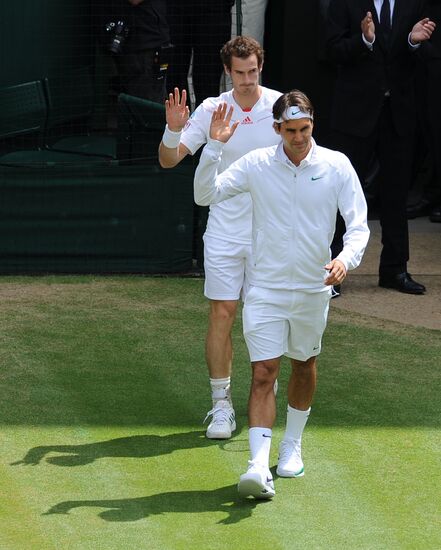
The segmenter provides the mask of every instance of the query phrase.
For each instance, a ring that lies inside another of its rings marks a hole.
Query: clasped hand
[[[424,18],[413,26],[410,36],[411,43],[414,45],[429,40],[436,27],[436,24],[428,18]],[[372,14],[369,10],[361,22],[361,29],[365,39],[371,44],[375,38],[375,25],[373,19]]]

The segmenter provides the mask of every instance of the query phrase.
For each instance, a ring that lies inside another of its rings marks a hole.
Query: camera
[[[127,38],[129,34],[129,28],[123,20],[119,20],[115,22],[114,21],[107,23],[104,28],[106,32],[110,39],[107,45],[107,49],[112,53],[116,55],[122,52],[124,43]]]

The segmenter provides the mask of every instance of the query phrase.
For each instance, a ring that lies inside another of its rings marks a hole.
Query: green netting
[[[202,265],[202,235],[205,228],[207,209],[196,208],[193,201],[192,182],[195,161],[189,157],[175,170],[163,171],[158,167],[157,150],[165,122],[164,105],[127,92],[118,70],[118,59],[109,53],[104,24],[126,16],[131,8],[128,0],[22,0],[22,2],[1,2],[0,95],[0,273],[81,272],[183,272]],[[170,35],[177,45],[172,54],[169,88],[177,85],[192,89],[192,108],[207,95],[216,95],[221,81],[220,45],[229,38],[228,14],[239,33],[241,26],[241,3],[228,0],[193,1],[183,11],[181,2],[170,0],[166,3]],[[126,19],[132,27],[132,46],[136,41],[134,29],[136,17]]]

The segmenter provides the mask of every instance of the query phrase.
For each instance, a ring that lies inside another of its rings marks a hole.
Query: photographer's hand
[[[166,117],[166,121],[170,130],[175,132],[179,132],[183,129],[189,118],[189,109],[186,104],[187,98],[187,91],[184,89],[181,96],[178,88],[174,88],[174,94],[170,93],[169,98],[165,101]]]

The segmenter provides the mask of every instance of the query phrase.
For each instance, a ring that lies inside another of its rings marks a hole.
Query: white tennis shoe
[[[304,476],[304,465],[301,456],[301,444],[299,440],[282,440],[279,449],[279,458],[276,472],[279,477],[300,477]]]
[[[241,496],[246,497],[251,496],[257,499],[271,499],[275,494],[274,484],[272,475],[269,469],[258,463],[249,461],[249,466],[247,472],[241,476],[238,485],[238,491]]]
[[[204,420],[204,424],[211,415],[212,419],[206,431],[206,437],[210,439],[228,439],[232,437],[232,432],[236,430],[235,413],[233,408],[228,400],[219,400],[207,414]]]

